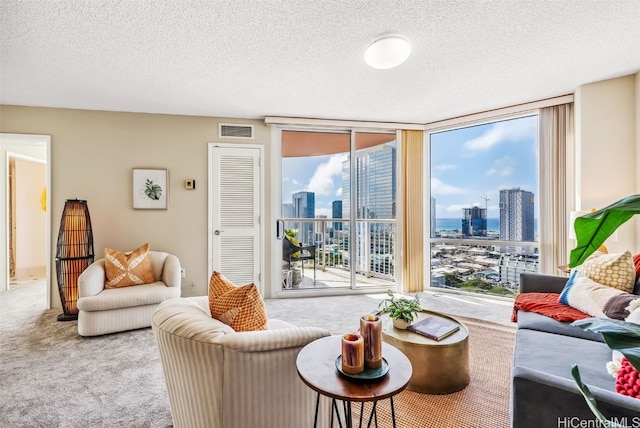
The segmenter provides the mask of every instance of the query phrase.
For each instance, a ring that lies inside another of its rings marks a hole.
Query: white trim
[[[424,130],[424,124],[408,123],[380,122],[351,121],[324,119],[296,118],[271,116],[265,116],[265,125],[292,126],[305,126],[329,128],[336,128],[360,130],[361,129],[376,129],[395,130],[399,129],[408,130]]]
[[[496,121],[503,117],[513,117],[519,114],[523,114],[537,110],[546,107],[569,103],[573,102],[574,96],[571,94],[558,97],[552,98],[491,110],[429,123],[425,124],[423,129],[428,132],[432,132],[443,129],[450,129],[453,127],[459,127],[466,126],[473,123],[488,121]]]

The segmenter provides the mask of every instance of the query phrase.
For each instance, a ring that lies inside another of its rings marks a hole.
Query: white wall
[[[16,220],[15,226],[16,236],[16,276],[44,273],[46,265],[46,213],[42,208],[40,202],[43,190],[46,186],[46,167],[44,163],[25,160],[20,158],[15,158]]]
[[[575,93],[576,161],[576,209],[581,210],[600,209],[627,196],[640,193],[640,182],[638,171],[640,136],[637,128],[640,99],[637,86],[638,74],[587,84],[578,88]],[[624,224],[619,230],[617,242],[606,242],[610,251],[623,251],[627,249],[634,253],[640,252],[640,242],[637,238],[637,219]]]

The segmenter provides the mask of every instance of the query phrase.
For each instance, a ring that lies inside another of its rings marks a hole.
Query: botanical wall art
[[[168,209],[168,169],[151,169],[133,168],[133,209]]]

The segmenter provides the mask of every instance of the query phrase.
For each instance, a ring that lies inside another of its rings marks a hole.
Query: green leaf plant
[[[390,318],[395,319],[401,319],[410,324],[416,317],[418,312],[422,310],[419,299],[419,294],[415,294],[414,298],[409,299],[404,297],[396,297],[392,291],[388,289],[387,293],[389,297],[379,303],[377,315],[388,313]]]
[[[574,267],[578,266],[584,262],[586,258],[599,248],[603,244],[607,238],[613,234],[618,227],[627,221],[634,215],[640,213],[640,195],[633,195],[624,198],[602,209],[586,214],[575,219],[574,225],[577,243],[575,248],[571,251],[570,258],[569,267]]]
[[[601,334],[605,342],[611,350],[616,350],[622,353],[636,370],[640,370],[640,325],[624,321],[614,319],[598,318],[588,318],[572,322],[572,324],[586,330],[595,332]],[[597,409],[597,404],[595,399],[588,388],[581,380],[578,367],[572,363],[571,373],[581,393],[584,397],[592,412],[604,427],[616,428],[623,426],[606,419],[602,413]]]

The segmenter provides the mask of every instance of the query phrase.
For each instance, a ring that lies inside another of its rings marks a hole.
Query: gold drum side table
[[[470,383],[468,332],[467,328],[461,323],[453,318],[441,313],[430,311],[421,311],[416,322],[430,316],[443,318],[456,323],[461,327],[455,333],[438,341],[431,339],[410,331],[395,328],[389,318],[385,317],[383,323],[383,340],[401,350],[411,361],[413,369],[413,373],[407,389],[421,393],[436,394],[445,394],[455,392],[463,389]]]

